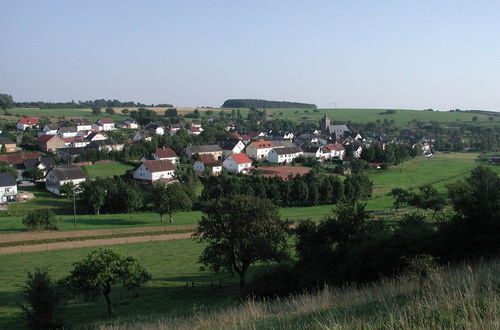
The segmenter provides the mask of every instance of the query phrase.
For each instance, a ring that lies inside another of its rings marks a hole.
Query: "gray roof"
[[[72,126],[66,126],[64,127],[60,127],[59,130],[61,132],[77,132],[77,128]]]
[[[278,141],[274,140],[271,140],[272,144],[276,147],[296,147],[295,143],[291,142],[292,141],[282,140]]]
[[[223,141],[219,142],[220,147],[224,150],[231,150],[241,141],[238,139],[230,139]]]
[[[17,143],[9,139],[4,137],[0,137],[0,144],[15,144]]]
[[[300,148],[296,147],[286,147],[284,148],[279,148],[273,149],[278,155],[291,154],[299,153],[303,151]]]
[[[191,146],[186,148],[186,150],[192,153],[209,152],[213,152],[222,151],[222,150],[219,145],[202,145],[198,146]]]
[[[343,125],[330,125],[329,128],[330,131],[338,130],[345,131],[349,131],[349,130],[345,124]]]
[[[10,174],[6,173],[0,173],[0,187],[14,186],[17,185],[16,178]]]
[[[71,122],[75,123],[77,125],[90,125],[90,123],[87,119],[73,118],[75,119],[71,119]]]
[[[86,177],[85,174],[81,168],[81,167],[76,166],[72,165],[65,165],[63,166],[57,166],[52,169],[52,170],[55,175],[60,181],[64,180],[68,180],[81,179]]]

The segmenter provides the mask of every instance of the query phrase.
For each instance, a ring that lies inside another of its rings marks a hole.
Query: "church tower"
[[[330,123],[330,119],[328,117],[326,113],[324,113],[324,115],[322,119],[321,118],[319,122],[320,126],[320,130],[324,133],[328,132],[329,130]]]

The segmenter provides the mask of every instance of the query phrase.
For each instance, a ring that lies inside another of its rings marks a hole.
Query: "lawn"
[[[112,177],[115,175],[120,176],[125,174],[129,170],[133,169],[134,166],[120,162],[114,162],[110,163],[105,163],[101,164],[87,165],[82,167],[87,176],[91,178],[104,177]]]
[[[216,274],[212,272],[200,272],[197,261],[202,249],[201,245],[191,240],[142,243],[127,245],[119,245],[114,247],[125,254],[137,257],[154,278],[142,288],[132,292],[114,289],[112,293],[117,316],[126,319],[134,319],[136,314],[149,315],[158,313],[179,317],[205,308],[212,309],[226,306],[237,299],[237,289],[226,287],[238,283],[237,277],[226,274]],[[81,259],[93,249],[91,248],[76,249],[25,254],[0,256],[0,316],[0,329],[13,329],[22,328],[23,322],[16,313],[20,310],[16,305],[22,302],[21,288],[26,278],[26,273],[38,267],[48,267],[54,278],[58,279],[68,275],[72,263]],[[105,302],[101,299],[97,302],[72,301],[68,307],[68,319],[71,324],[82,326],[87,323],[106,319]],[[250,278],[264,266],[250,267]],[[210,287],[212,281],[216,287],[213,291]],[[224,288],[217,288],[221,280]],[[195,287],[191,286],[195,281]]]

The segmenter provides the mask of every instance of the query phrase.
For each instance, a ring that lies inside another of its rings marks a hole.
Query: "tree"
[[[242,195],[236,195],[231,197],[208,201],[202,206],[203,215],[197,230],[193,236],[201,243],[207,244],[199,260],[204,265],[215,271],[225,270],[231,273],[236,272],[240,278],[240,290],[244,287],[246,274],[250,265],[256,262],[283,261],[288,255],[287,250],[286,233],[290,223],[280,218],[277,207],[269,200]]]
[[[32,210],[23,218],[22,223],[27,226],[30,230],[49,229],[57,229],[57,224],[56,226],[57,221],[55,213],[53,211],[46,209],[40,209],[36,210]]]
[[[94,105],[90,108],[92,109],[92,113],[93,115],[97,115],[101,114],[101,106],[97,105]]]
[[[389,194],[389,195],[394,197],[394,199],[393,203],[397,212],[399,208],[402,204],[407,204],[410,196],[410,193],[407,191],[401,188],[393,188]]]
[[[114,115],[115,114],[115,110],[111,107],[107,107],[105,110],[106,114],[110,115]]]
[[[181,184],[177,183],[172,183],[165,186],[161,185],[157,186],[155,190],[155,198],[154,202],[155,208],[160,215],[161,222],[163,222],[163,218],[164,214],[169,214],[169,223],[173,223],[173,214],[181,210],[187,210],[191,208],[192,202],[191,200],[184,190]]]
[[[129,109],[122,109],[121,112],[124,116],[128,116],[130,112]]]
[[[12,108],[13,104],[13,99],[11,95],[7,94],[0,94],[0,108],[6,113],[9,108]]]
[[[93,210],[96,215],[99,215],[100,210],[105,203],[107,198],[106,181],[101,179],[96,179],[95,181],[91,181],[87,180],[82,186],[83,190],[83,194],[82,195],[84,200]]]
[[[59,190],[61,196],[65,196],[67,198],[72,198],[76,187],[74,183],[70,181],[60,186]]]
[[[41,170],[37,168],[32,168],[23,172],[23,177],[34,183],[40,179],[43,178],[43,174]]]
[[[66,301],[64,290],[62,286],[52,280],[48,271],[46,268],[38,268],[32,273],[28,271],[28,276],[23,289],[23,295],[28,303],[20,306],[25,318],[28,322],[28,327],[35,329],[61,329],[63,326],[61,319],[61,315],[65,307]]]
[[[114,313],[110,294],[113,285],[120,285],[128,289],[138,287],[151,279],[151,275],[146,270],[134,257],[125,257],[116,250],[111,248],[100,248],[93,251],[82,260],[74,263],[70,275],[66,278],[66,282],[76,295],[82,295],[88,299],[97,298],[100,292],[106,299],[108,315],[114,317]]]
[[[178,115],[177,109],[173,108],[171,109],[166,109],[164,113],[164,116],[167,117],[171,118],[179,116]]]

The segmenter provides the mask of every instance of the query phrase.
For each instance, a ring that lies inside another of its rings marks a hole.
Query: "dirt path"
[[[128,233],[146,233],[163,231],[190,230],[195,230],[196,226],[194,225],[175,225],[171,226],[163,226],[141,227],[114,229],[90,230],[66,231],[54,231],[32,232],[25,232],[0,235],[0,243],[31,241],[52,239],[86,237],[97,236],[104,236]]]
[[[69,249],[89,247],[113,245],[148,242],[174,240],[191,238],[192,232],[186,233],[164,234],[143,236],[97,239],[83,240],[79,241],[61,242],[50,243],[30,245],[20,245],[0,248],[0,255],[15,254],[35,252],[64,249]],[[143,231],[150,231],[149,228],[142,227]],[[163,230],[167,229],[164,227],[159,227]],[[69,238],[73,236],[65,236]]]

